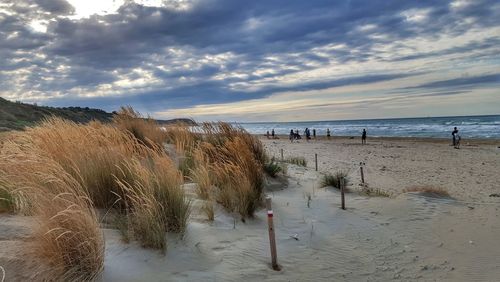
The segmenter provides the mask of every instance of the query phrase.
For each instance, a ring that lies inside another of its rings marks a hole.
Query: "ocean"
[[[288,135],[291,129],[298,129],[302,136],[305,128],[309,128],[312,135],[312,129],[316,129],[316,134],[320,136],[326,135],[326,129],[330,129],[332,136],[360,136],[363,128],[366,128],[368,136],[381,137],[419,137],[442,138],[451,138],[451,133],[454,127],[457,127],[462,138],[477,138],[500,139],[500,115],[486,115],[482,116],[465,116],[443,117],[407,118],[375,119],[357,120],[320,121],[308,122],[271,122],[249,123],[238,123],[252,134],[263,134],[274,129],[276,134],[284,134]]]

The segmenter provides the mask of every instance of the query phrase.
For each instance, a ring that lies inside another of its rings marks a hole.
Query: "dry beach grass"
[[[179,124],[163,130],[152,120],[145,119],[131,108],[123,108],[110,125],[97,122],[79,124],[58,118],[48,118],[39,125],[22,132],[13,133],[3,139],[0,156],[0,208],[5,211],[35,216],[38,220],[37,229],[33,234],[33,245],[27,252],[33,257],[42,259],[47,266],[40,277],[52,277],[57,280],[94,280],[103,269],[104,251],[104,240],[95,209],[104,209],[105,214],[115,214],[125,241],[136,240],[144,247],[165,251],[167,247],[166,234],[170,232],[182,233],[186,228],[191,210],[191,203],[182,187],[184,181],[183,172],[199,183],[198,194],[208,200],[204,208],[208,218],[213,220],[215,200],[229,210],[238,212],[242,218],[253,215],[262,198],[262,165],[265,160],[265,155],[260,141],[239,128],[223,123],[214,124],[204,123],[202,135],[191,132],[189,127]],[[176,152],[170,155],[164,150],[164,140],[176,146]],[[188,158],[189,162],[182,162],[177,166],[178,160]]]

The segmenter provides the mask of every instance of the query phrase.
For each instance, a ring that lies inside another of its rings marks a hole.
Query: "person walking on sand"
[[[452,142],[454,147],[456,148],[457,139],[458,131],[457,127],[454,127],[454,130],[452,132]]]
[[[295,134],[293,130],[294,129],[291,129],[289,134],[289,138],[291,142],[292,144],[293,142],[293,141],[295,138]]]
[[[276,130],[272,129],[272,134],[271,132],[272,139],[275,139],[275,131]]]
[[[316,129],[313,129],[313,138],[316,139]]]
[[[362,145],[365,145],[366,143],[366,136],[367,134],[366,129],[363,129],[362,134]]]
[[[330,130],[328,127],[326,131],[327,137],[329,140],[330,138],[331,134],[330,136]]]
[[[309,141],[311,139],[310,135],[310,131],[307,127],[304,132],[304,133],[306,136],[306,141]]]

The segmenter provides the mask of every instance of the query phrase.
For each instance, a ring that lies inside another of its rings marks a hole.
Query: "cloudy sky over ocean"
[[[408,1],[393,0],[337,1],[323,1],[149,0],[0,0],[0,96],[8,99],[53,106],[88,106],[112,111],[123,105],[131,105],[138,110],[158,118],[191,117],[201,120],[270,121],[322,120],[397,117],[490,114],[500,114],[500,0]]]

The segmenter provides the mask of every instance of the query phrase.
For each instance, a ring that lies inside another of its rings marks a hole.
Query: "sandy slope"
[[[260,210],[254,219],[244,222],[218,208],[215,223],[206,222],[197,209],[201,202],[196,199],[194,213],[183,240],[169,234],[166,256],[131,244],[122,244],[116,231],[106,229],[106,259],[102,281],[386,281],[497,281],[500,276],[500,245],[497,240],[500,233],[500,199],[484,196],[475,198],[459,189],[449,191],[460,200],[428,198],[412,193],[402,194],[393,198],[369,198],[352,192],[347,195],[347,210],[339,210],[340,194],[332,188],[318,188],[320,174],[309,168],[290,166],[288,185],[274,180],[268,191],[273,200],[279,261],[283,268],[281,272],[271,271],[265,210]],[[303,152],[315,153],[306,148],[333,146],[334,153],[324,149],[322,156],[335,160],[330,167],[344,167],[350,160],[357,161],[356,151],[364,150],[369,168],[367,176],[371,185],[395,184],[389,187],[394,191],[417,178],[411,176],[413,172],[402,173],[404,168],[431,171],[433,155],[427,152],[409,153],[407,143],[385,143],[378,145],[371,145],[348,152],[353,145],[342,146],[314,144],[306,147],[302,144],[293,145],[294,153]],[[30,268],[19,267],[20,263],[8,264],[9,259],[20,262],[24,258],[10,254],[7,247],[14,243],[22,245],[25,229],[18,226],[29,218],[0,215],[0,264],[6,268],[8,281],[21,281],[30,275]],[[473,147],[455,151],[443,145],[443,151],[460,159],[458,154],[485,155],[482,161],[495,164],[498,171],[498,157],[492,148]],[[438,166],[446,168],[434,177],[438,182],[450,179],[451,167],[443,165],[452,157],[444,157]],[[382,154],[396,156],[400,159],[413,156],[416,162],[382,163]],[[481,180],[482,195],[489,192],[494,182]],[[425,151],[434,149],[435,144],[416,144]],[[279,149],[280,143],[265,142],[270,150]],[[479,173],[477,166],[466,166],[465,172]],[[389,170],[384,173],[375,163],[386,166]],[[401,148],[387,150],[386,146],[406,146]],[[312,200],[308,208],[306,196],[310,193]],[[192,194],[193,184],[185,187]]]

